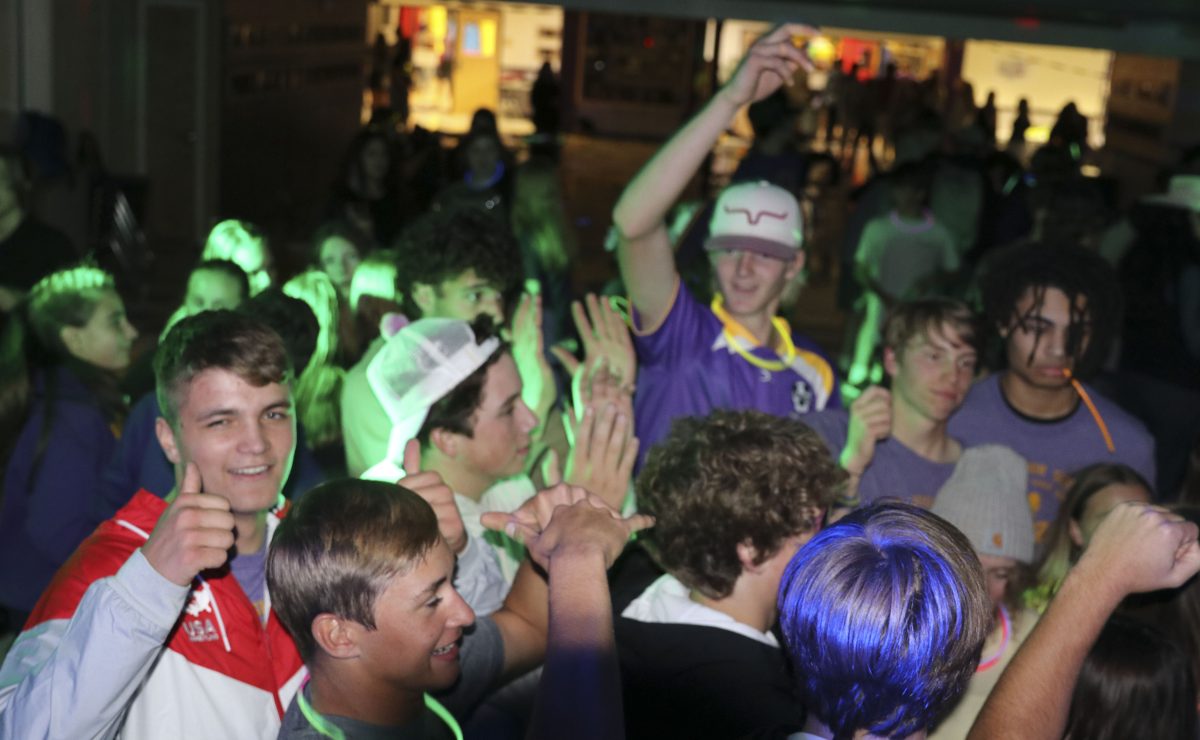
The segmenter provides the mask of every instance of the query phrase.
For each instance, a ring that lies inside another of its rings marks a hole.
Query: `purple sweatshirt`
[[[964,403],[949,422],[949,433],[968,446],[991,443],[1007,445],[1029,462],[1029,499],[1035,522],[1035,538],[1041,544],[1046,530],[1055,519],[1074,472],[1090,464],[1103,462],[1124,463],[1139,472],[1154,487],[1155,480],[1154,440],[1142,424],[1089,386],[1084,386],[1111,434],[1115,451],[1109,452],[1098,424],[1085,404],[1081,403],[1067,416],[1054,420],[1033,419],[1022,414],[1009,404],[1000,387],[1000,373],[975,383]]]
[[[752,343],[736,323],[723,322],[712,309],[699,303],[681,283],[677,283],[675,301],[661,325],[649,333],[634,332],[639,364],[637,391],[634,399],[636,432],[640,442],[638,466],[644,461],[646,452],[667,434],[674,419],[683,416],[705,416],[715,409],[752,410],[793,417],[839,405],[838,382],[830,362],[812,340],[791,334],[796,353],[784,368],[775,350]],[[746,359],[742,353],[755,357],[768,367],[759,366]]]

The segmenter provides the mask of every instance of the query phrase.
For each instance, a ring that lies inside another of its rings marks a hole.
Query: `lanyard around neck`
[[[781,360],[770,360],[759,357],[743,349],[740,339],[747,339],[758,344],[750,332],[725,310],[722,296],[718,294],[713,298],[710,307],[716,317],[721,321],[725,338],[730,347],[749,363],[759,368],[774,372],[788,369],[795,360],[797,352],[791,337],[790,327],[786,321],[780,317],[773,317],[771,321],[774,333],[779,335],[783,350]]]
[[[1004,605],[1000,604],[999,608],[1002,631],[1002,640],[1000,645],[996,652],[988,658],[983,659],[977,669],[976,673],[981,673],[992,668],[1001,660],[1007,649],[1010,638],[1011,627],[1008,612]]]
[[[308,682],[308,678],[297,693],[296,698],[301,712],[312,728],[324,737],[334,740],[347,740],[344,731],[319,712],[313,708],[304,695],[304,688]],[[448,726],[456,740],[463,740],[462,730],[450,712],[439,702],[426,693],[424,699],[426,707]]]

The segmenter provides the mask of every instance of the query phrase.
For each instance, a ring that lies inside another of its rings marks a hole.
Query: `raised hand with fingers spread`
[[[576,301],[571,304],[572,315],[583,345],[585,363],[602,361],[618,387],[631,395],[633,390],[637,371],[636,355],[625,318],[614,304],[614,299],[589,293],[582,302]],[[581,362],[560,347],[555,347],[551,350],[569,372],[573,375]]]
[[[572,448],[566,457],[564,481],[596,493],[610,506],[619,510],[626,495],[638,448],[638,440],[633,435],[633,382],[636,376],[636,359],[628,329],[624,319],[611,300],[588,294],[585,299],[586,308],[579,302],[573,303],[572,312],[584,346],[584,360],[580,362],[560,347],[553,350],[560,361],[572,374],[572,408],[567,415],[566,432]]]
[[[630,407],[620,407],[614,403],[593,401],[584,406],[582,417],[573,424],[573,443],[567,457],[563,480],[568,484],[581,487],[594,493],[610,507],[620,511],[628,490],[639,445],[637,438],[633,436],[632,411]]]
[[[160,518],[142,549],[143,554],[156,571],[169,581],[178,585],[188,585],[201,571],[217,568],[224,565],[235,542],[235,523],[229,500],[219,495],[204,492],[200,472],[195,463],[188,462],[180,491]]]
[[[542,298],[538,293],[524,292],[521,297],[513,317],[511,333],[512,355],[522,382],[522,399],[537,416],[540,426],[544,424],[556,397],[556,390],[552,372],[545,355],[542,322]]]

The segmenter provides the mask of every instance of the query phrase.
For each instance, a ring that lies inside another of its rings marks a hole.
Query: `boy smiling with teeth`
[[[514,514],[489,514],[488,526],[503,527],[526,544],[548,578],[535,574],[527,560],[522,566],[502,609],[479,620],[453,586],[455,558],[442,533],[447,528],[421,496],[399,485],[347,478],[314,488],[292,510],[274,536],[266,573],[278,616],[293,636],[311,674],[284,717],[280,740],[308,740],[323,737],[358,738],[451,738],[462,734],[448,710],[424,692],[454,690],[441,696],[462,714],[500,678],[519,675],[540,661],[546,652],[550,617],[558,624],[548,635],[552,655],[556,645],[577,645],[592,634],[573,627],[600,622],[611,614],[604,574],[631,534],[652,522],[639,514],[625,520],[582,489],[562,485],[541,492]],[[601,598],[577,597],[581,588]]]

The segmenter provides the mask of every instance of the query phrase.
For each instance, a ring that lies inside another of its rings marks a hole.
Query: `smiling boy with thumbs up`
[[[0,737],[273,738],[304,672],[294,643],[272,613],[265,583],[266,544],[279,521],[280,489],[292,464],[295,430],[291,392],[292,369],[282,339],[260,321],[219,310],[190,317],[173,328],[159,348],[155,365],[159,403],[163,413],[155,428],[161,445],[176,469],[176,487],[166,502],[143,490],[85,541],[50,584],[0,670]]]

